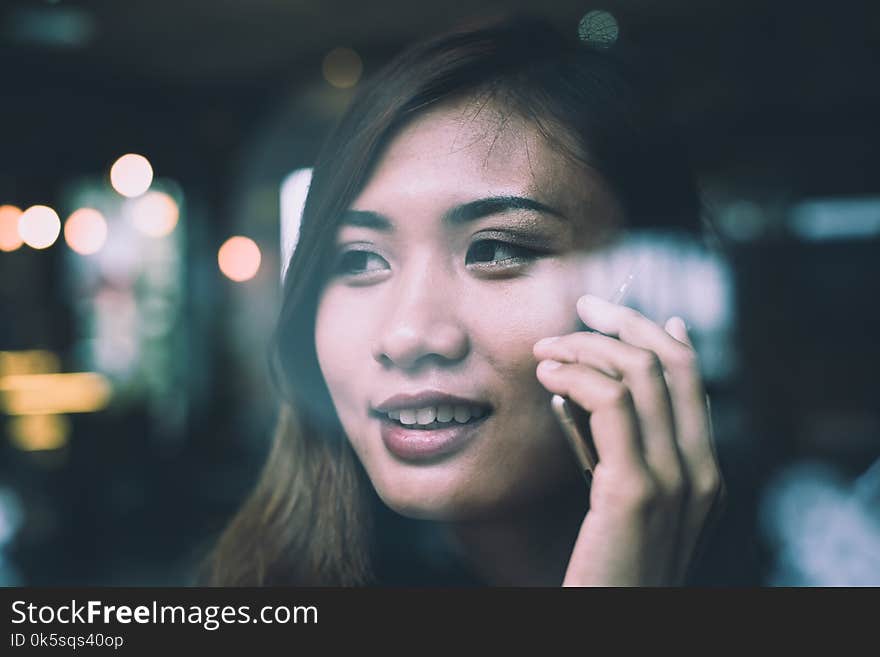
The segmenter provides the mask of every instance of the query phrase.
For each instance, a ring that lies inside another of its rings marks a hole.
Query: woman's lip
[[[456,451],[472,439],[491,415],[491,413],[466,423],[454,425],[447,428],[428,430],[407,428],[386,417],[379,418],[381,437],[387,449],[401,459],[415,461],[427,460]]]

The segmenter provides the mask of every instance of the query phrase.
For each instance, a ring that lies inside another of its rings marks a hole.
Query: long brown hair
[[[497,102],[534,122],[551,143],[603,176],[621,203],[630,224],[693,226],[699,219],[699,199],[685,158],[653,103],[638,94],[627,66],[613,49],[595,48],[563,35],[543,20],[515,17],[460,29],[415,45],[394,59],[360,90],[330,136],[315,165],[296,248],[288,266],[272,355],[273,375],[281,397],[281,411],[273,446],[255,489],[231,521],[204,566],[202,581],[211,585],[363,585],[387,582],[384,569],[396,556],[390,552],[398,541],[387,539],[390,523],[399,522],[396,530],[406,532],[425,524],[396,518],[383,506],[343,432],[318,366],[314,335],[316,311],[340,217],[362,189],[387,144],[406,122],[426,108],[446,99],[468,96]],[[428,576],[414,563],[412,577]]]

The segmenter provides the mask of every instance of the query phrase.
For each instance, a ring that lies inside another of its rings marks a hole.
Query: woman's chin
[[[416,499],[408,496],[390,495],[379,494],[383,501],[393,512],[407,518],[421,520],[433,520],[438,521],[452,519],[457,515],[451,503],[451,495],[435,494],[426,499],[426,495]]]
[[[508,496],[476,495],[474,490],[462,486],[452,489],[427,491],[420,495],[383,494],[379,495],[387,507],[401,516],[415,520],[426,520],[438,522],[454,522],[458,523],[489,520],[511,512],[511,509],[517,508],[517,502],[511,500]]]
[[[473,514],[474,501],[462,499],[463,493],[467,492],[460,487],[423,487],[415,492],[403,491],[396,487],[392,489],[377,489],[379,496],[387,507],[396,513],[407,518],[418,520],[447,521],[461,520]]]

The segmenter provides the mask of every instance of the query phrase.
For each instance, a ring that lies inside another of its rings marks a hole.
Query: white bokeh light
[[[61,226],[60,219],[56,211],[46,205],[34,205],[25,210],[19,218],[18,226],[20,235],[25,244],[35,249],[44,249],[54,244],[60,234]]]
[[[137,197],[145,193],[153,182],[153,169],[146,157],[138,154],[129,153],[120,157],[111,167],[110,176],[112,186],[119,194],[131,198]]]

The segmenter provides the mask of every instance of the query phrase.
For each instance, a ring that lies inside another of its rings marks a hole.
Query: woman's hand
[[[708,405],[694,350],[683,321],[673,316],[663,329],[634,310],[587,295],[578,300],[577,311],[586,325],[602,333],[577,332],[535,343],[538,380],[550,391],[567,397],[590,413],[590,426],[599,461],[593,473],[589,510],[582,524],[564,577],[563,586],[682,585],[701,535],[713,508],[725,498],[724,484],[715,454]]]

